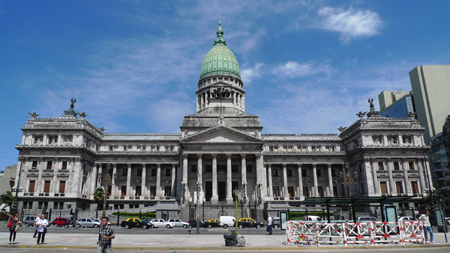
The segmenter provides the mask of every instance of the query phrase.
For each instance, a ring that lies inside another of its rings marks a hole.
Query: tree
[[[445,210],[446,206],[446,199],[441,191],[434,191],[433,194],[429,194],[429,193],[425,196],[422,197],[422,200],[420,206],[421,209],[439,209],[437,201],[437,197],[439,197],[440,198],[442,202],[441,204],[444,208]]]
[[[96,188],[94,192],[94,198],[98,203],[102,203],[104,199],[105,195],[105,192],[103,188]]]
[[[7,192],[1,195],[0,196],[0,204],[4,204],[11,209],[12,204],[13,206],[14,199],[13,195],[11,191],[7,191]]]

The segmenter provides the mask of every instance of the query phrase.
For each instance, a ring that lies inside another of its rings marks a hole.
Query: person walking
[[[13,215],[11,215],[5,212],[2,213],[5,214],[12,219],[10,222],[11,224],[9,228],[10,232],[9,243],[10,245],[15,243],[16,235],[16,234],[19,229],[21,225],[21,223],[19,219],[19,213],[17,212]]]
[[[40,212],[37,217],[36,216],[35,221],[33,225],[33,228],[35,228],[35,232],[34,233],[33,238],[36,238],[36,236],[38,232],[37,227],[36,225],[39,220],[40,220],[41,214]]]
[[[422,221],[423,224],[425,237],[426,243],[430,243],[428,242],[434,243],[434,237],[433,233],[429,219],[430,212],[428,210],[418,218],[420,219],[418,220]],[[428,241],[428,237],[427,230],[430,234],[430,241]]]
[[[100,227],[99,228],[99,235],[97,243],[98,247],[99,245],[97,253],[111,253],[112,251],[112,241],[115,237],[114,231],[109,223],[109,218],[105,216],[106,217],[102,217],[102,223]]]
[[[44,244],[44,241],[46,232],[46,228],[48,225],[48,221],[49,220],[45,219],[45,215],[41,214],[40,218],[36,225],[37,226],[38,236],[37,241],[37,245],[42,244]]]
[[[269,235],[272,235],[272,231],[273,221],[272,217],[269,215],[268,216],[268,229]]]

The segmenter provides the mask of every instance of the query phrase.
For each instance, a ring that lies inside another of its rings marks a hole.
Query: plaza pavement
[[[245,235],[246,244],[244,248],[226,247],[223,235],[202,235],[190,234],[160,235],[138,234],[117,234],[113,242],[113,249],[153,250],[203,250],[219,250],[223,249],[230,250],[234,249],[238,250],[274,250],[279,251],[300,248],[318,249],[345,248],[343,245],[331,246],[322,246],[318,247],[312,246],[305,246],[285,245],[286,236],[282,235]],[[0,252],[7,252],[7,247],[30,248],[36,248],[85,249],[92,249],[96,248],[97,236],[93,234],[67,233],[50,233],[46,234],[45,245],[36,245],[36,239],[32,237],[32,232],[17,232],[16,244],[12,245],[8,245],[9,237],[9,232],[0,232]],[[445,238],[443,233],[434,233],[436,243],[424,245],[414,244],[408,244],[412,247],[448,247],[450,244],[445,243]],[[373,246],[365,245],[360,246],[356,245],[350,245],[346,248],[374,248]],[[399,247],[399,245],[392,244],[379,247]],[[450,232],[448,234],[450,241]]]

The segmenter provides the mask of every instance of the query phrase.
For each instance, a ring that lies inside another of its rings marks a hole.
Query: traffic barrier
[[[348,245],[349,244],[369,244],[373,245],[390,243],[391,244],[403,245],[406,243],[424,243],[423,224],[418,221],[394,222],[375,222],[353,223],[338,222],[332,223],[305,222],[303,221],[286,221],[286,240],[287,244],[302,245],[314,245],[319,246],[322,244]]]

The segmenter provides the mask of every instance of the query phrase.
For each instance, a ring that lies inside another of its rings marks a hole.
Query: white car
[[[172,222],[168,222],[163,219],[154,219],[150,221],[151,226],[154,228],[164,227],[168,228],[172,228],[174,227],[174,223]]]
[[[413,221],[414,219],[412,217],[408,216],[401,216],[403,217],[399,217],[398,219],[399,223],[401,221]]]
[[[180,227],[187,228],[189,225],[189,223],[181,221],[180,219],[169,219],[168,221],[169,223],[173,223],[174,225],[174,227]]]

